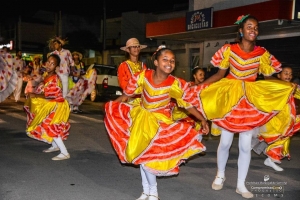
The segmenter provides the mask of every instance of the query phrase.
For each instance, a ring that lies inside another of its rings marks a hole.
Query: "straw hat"
[[[42,58],[40,55],[34,55],[33,58],[34,61],[37,57],[40,61]]]
[[[57,36],[52,38],[48,41],[48,43],[49,49],[53,49],[53,43],[55,42],[59,42],[63,47],[66,43],[67,45],[67,41]]]
[[[128,52],[128,48],[132,46],[140,46],[140,49],[143,49],[147,47],[147,45],[141,45],[138,40],[137,38],[131,38],[127,40],[126,45],[126,46],[120,48],[121,50],[126,51]]]
[[[79,60],[82,60],[83,56],[80,52],[74,51],[73,53],[72,51],[72,55],[73,57],[75,53],[76,54],[79,56]]]

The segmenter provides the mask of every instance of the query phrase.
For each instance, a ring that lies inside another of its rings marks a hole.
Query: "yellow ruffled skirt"
[[[217,135],[221,134],[221,127],[234,133],[244,132],[260,126],[259,139],[266,142],[269,145],[265,151],[266,155],[277,161],[288,155],[289,138],[296,131],[300,129],[295,126],[297,124],[295,106],[293,97],[294,87],[291,83],[278,80],[263,80],[254,82],[250,82],[239,80],[225,78],[197,92],[196,96],[198,103],[197,109],[202,112],[207,118],[213,122],[211,130],[213,135]]]
[[[189,123],[183,122],[174,122],[171,117],[159,111],[151,112],[145,109],[140,105],[138,104],[139,98],[129,103],[108,102],[105,106],[106,115],[104,121],[112,144],[119,158],[122,163],[131,163],[136,165],[140,164],[144,164],[145,168],[157,176],[167,176],[177,174],[179,173],[179,165],[190,157],[205,150],[205,146],[197,140],[198,134]]]
[[[69,119],[69,115],[70,111],[68,102],[65,100],[62,102],[57,102],[53,100],[50,100],[42,98],[28,98],[25,103],[24,108],[27,115],[27,126],[26,131],[28,136],[35,139],[48,143],[52,143],[54,137],[60,136],[63,140],[66,140],[69,134],[70,124],[68,121]]]

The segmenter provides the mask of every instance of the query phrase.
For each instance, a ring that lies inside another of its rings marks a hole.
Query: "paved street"
[[[50,159],[59,153],[43,153],[42,150],[49,148],[48,144],[34,140],[26,136],[25,131],[26,117],[22,108],[24,99],[16,104],[13,100],[8,99],[0,104],[0,194],[0,200],[135,200],[142,191],[139,169],[131,166],[121,165],[110,144],[103,122],[103,103],[86,100],[81,108],[84,112],[80,114],[71,114],[70,118],[71,126],[70,136],[65,143],[72,159],[61,161],[54,161]],[[215,191],[210,188],[216,172],[216,153],[219,137],[205,136],[203,142],[207,148],[206,156],[195,156],[180,168],[179,176],[158,178],[158,192],[161,200],[196,200],[200,199],[215,200],[239,200],[244,198],[235,193],[237,175],[238,137],[235,137],[226,170],[226,179],[223,189],[219,191]],[[282,186],[283,190],[278,187],[275,192],[278,197],[274,197],[273,190],[255,192],[255,199],[282,199],[295,200],[300,198],[300,156],[299,152],[300,140],[299,134],[292,139],[290,148],[292,157],[291,161],[283,160],[281,165],[285,170],[281,172],[276,172],[262,164],[266,156],[252,153],[252,160],[247,179],[247,186],[249,190],[254,187],[258,188],[264,186]],[[267,174],[269,179],[263,179]]]

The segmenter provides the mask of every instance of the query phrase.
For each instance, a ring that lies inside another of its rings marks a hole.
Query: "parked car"
[[[97,71],[97,77],[95,89],[91,92],[90,96],[90,100],[92,101],[96,101],[100,99],[115,99],[119,96],[122,95],[122,90],[119,86],[117,75],[117,67],[115,66],[99,64],[91,64],[88,69],[93,68]]]

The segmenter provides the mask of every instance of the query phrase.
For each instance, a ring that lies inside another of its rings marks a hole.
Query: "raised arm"
[[[208,84],[213,83],[220,80],[221,79],[225,76],[227,69],[219,69],[215,74],[208,78],[203,82],[200,84]]]

